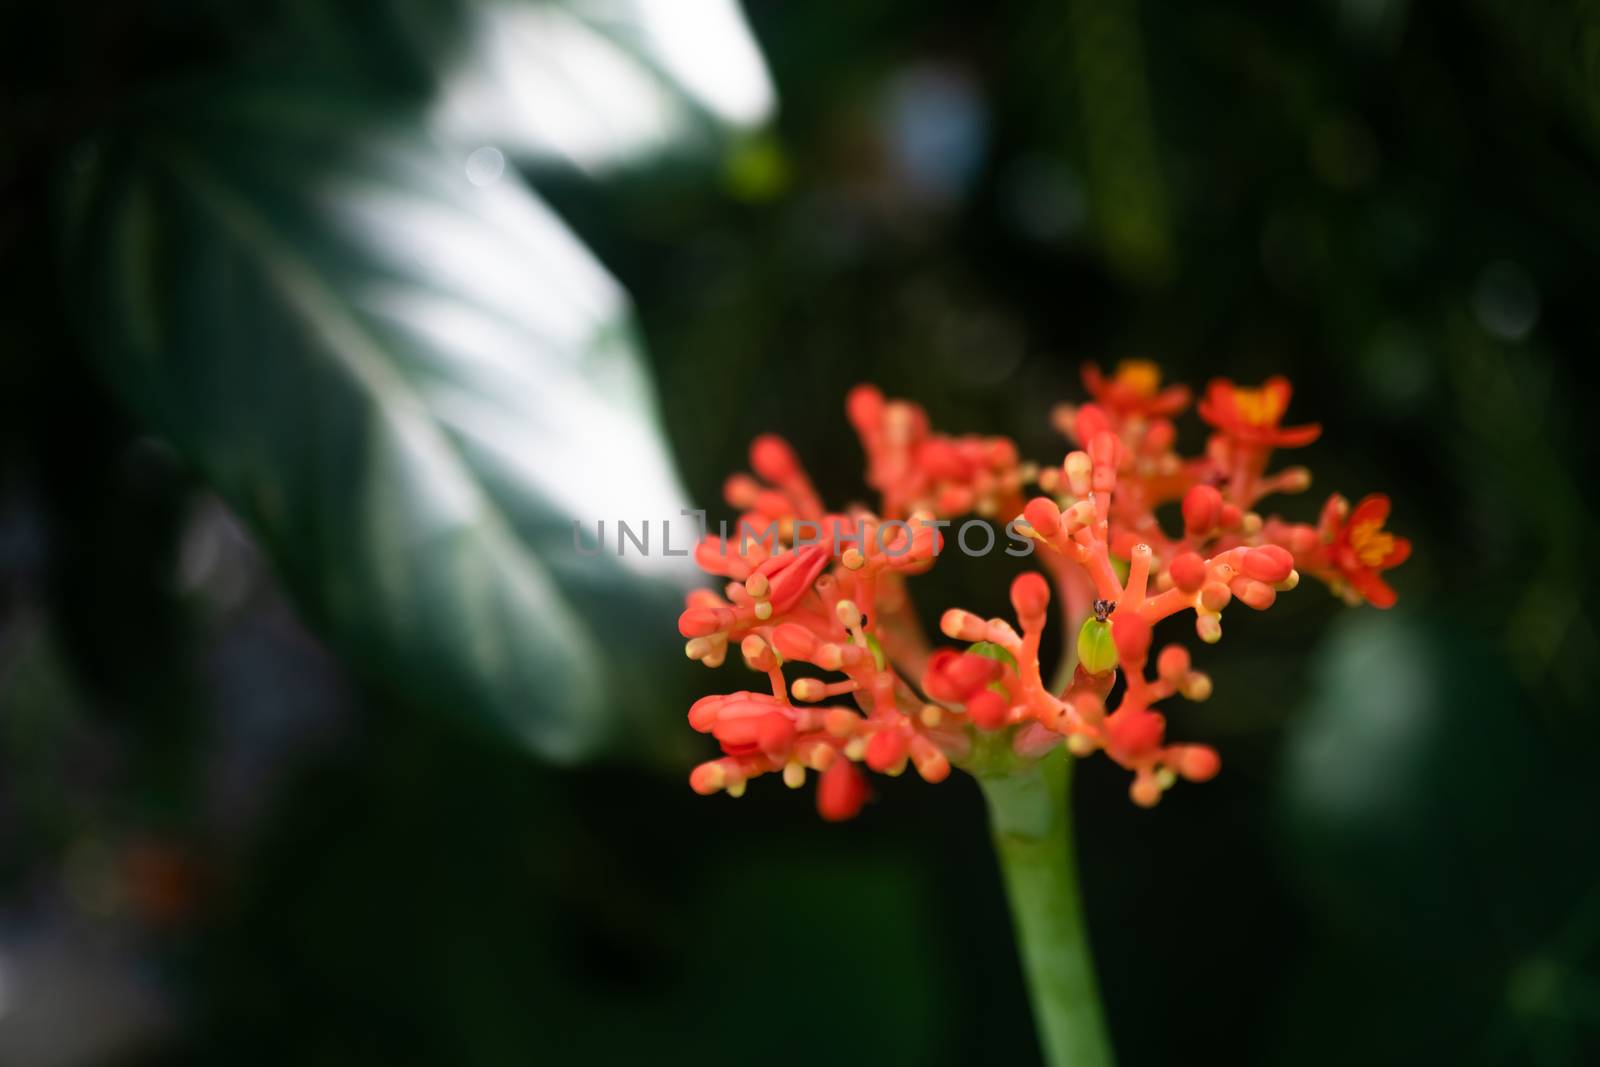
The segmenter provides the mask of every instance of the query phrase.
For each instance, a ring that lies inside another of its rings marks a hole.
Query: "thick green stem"
[[[1079,896],[1068,800],[1072,759],[1059,748],[1041,760],[978,776],[989,806],[993,839],[1005,881],[1036,1024],[1047,1063],[1055,1067],[1110,1067],[1114,1062],[1102,1015],[1095,972]]]

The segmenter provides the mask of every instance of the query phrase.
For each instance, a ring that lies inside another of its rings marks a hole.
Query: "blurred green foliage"
[[[865,496],[840,398],[862,378],[926,404],[941,428],[1014,434],[1027,456],[1058,458],[1047,409],[1075,395],[1078,362],[1152,355],[1178,380],[1292,374],[1295,418],[1324,422],[1325,437],[1302,454],[1318,485],[1282,510],[1309,519],[1325,491],[1391,493],[1395,528],[1418,544],[1392,615],[1347,610],[1309,583],[1260,618],[1231,612],[1224,642],[1197,655],[1217,684],[1210,704],[1173,711],[1173,731],[1218,744],[1225,773],[1145,814],[1128,805],[1119,772],[1089,760],[1075,781],[1085,888],[1113,1033],[1126,1065],[1224,1056],[1242,1062],[1586,1063],[1600,1045],[1600,859],[1594,844],[1594,441],[1586,367],[1597,336],[1589,290],[1600,273],[1600,142],[1594,5],[1327,0],[1295,7],[1244,3],[749,4],[782,104],[772,135],[731,141],[720,168],[673,155],[595,176],[506,148],[633,299],[688,496],[709,503],[757,431],[789,434],[831,500]],[[739,802],[693,798],[679,779],[618,761],[560,773],[420,707],[407,687],[331,658],[284,605],[275,574],[164,439],[183,439],[111,393],[84,337],[119,327],[81,293],[53,235],[75,148],[159,85],[324,68],[413,114],[439,91],[434,46],[470,56],[473,38],[430,5],[393,3],[214,9],[84,4],[16,12],[0,39],[0,272],[0,973],[17,1009],[0,1017],[0,1048],[29,1003],[16,975],[45,937],[106,939],[165,999],[92,1058],[125,1062],[494,1063],[758,1058],[770,1062],[1027,1062],[1036,1055],[976,789],[892,780],[856,825],[820,826],[805,796],[761,787]],[[629,722],[675,725],[690,692],[736,688],[739,675],[671,662],[625,688]],[[1003,611],[1008,561],[959,559],[917,583],[918,607]],[[59,993],[87,1033],[94,999]],[[688,768],[688,739],[661,758]]]

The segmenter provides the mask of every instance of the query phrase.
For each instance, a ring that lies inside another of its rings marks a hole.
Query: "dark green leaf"
[[[752,130],[769,118],[774,94],[761,57],[735,0],[462,0],[463,46],[441,62],[441,99],[435,115],[442,128],[465,143],[492,143],[530,163],[557,161],[591,173],[674,150],[704,148],[723,130]]]
[[[259,534],[316,621],[404,693],[485,714],[551,757],[572,758],[599,743],[626,676],[601,661],[637,657],[629,625],[662,627],[686,574],[678,558],[578,557],[570,522],[676,517],[682,500],[657,427],[623,293],[542,204],[509,174],[478,187],[468,180],[463,154],[326,87],[267,84],[227,88],[186,109],[171,107],[81,159],[74,193],[70,274],[97,359],[128,404],[179,447]]]

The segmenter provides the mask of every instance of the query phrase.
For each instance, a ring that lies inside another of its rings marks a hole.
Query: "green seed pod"
[[[1003,647],[992,642],[980,641],[970,645],[967,652],[1007,664],[1014,670],[1018,669],[1015,658]]]
[[[1085,620],[1078,634],[1077,643],[1078,659],[1080,664],[1089,674],[1104,674],[1117,666],[1117,652],[1109,621],[1092,617]]]

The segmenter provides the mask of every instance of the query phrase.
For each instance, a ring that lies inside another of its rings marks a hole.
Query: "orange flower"
[[[1286,378],[1274,376],[1257,388],[1243,388],[1225,379],[1212,379],[1197,408],[1200,417],[1224,435],[1244,444],[1273,448],[1286,447],[1301,447],[1315,441],[1322,431],[1320,425],[1314,424],[1286,428],[1279,425],[1287,409],[1292,393],[1292,386]]]
[[[1127,359],[1119,362],[1113,376],[1107,379],[1095,363],[1085,363],[1081,369],[1082,381],[1096,404],[1117,416],[1168,417],[1178,414],[1187,406],[1191,398],[1190,389],[1178,384],[1161,389],[1162,374],[1155,362],[1139,359]]]
[[[1338,496],[1332,497],[1324,514],[1324,524],[1333,526],[1329,555],[1333,564],[1350,588],[1375,607],[1388,609],[1396,602],[1397,594],[1380,576],[1380,572],[1401,565],[1411,554],[1411,544],[1408,539],[1394,535],[1383,528],[1390,511],[1390,500],[1385,494],[1369,494],[1340,523],[1339,518],[1348,510],[1348,502]]]

